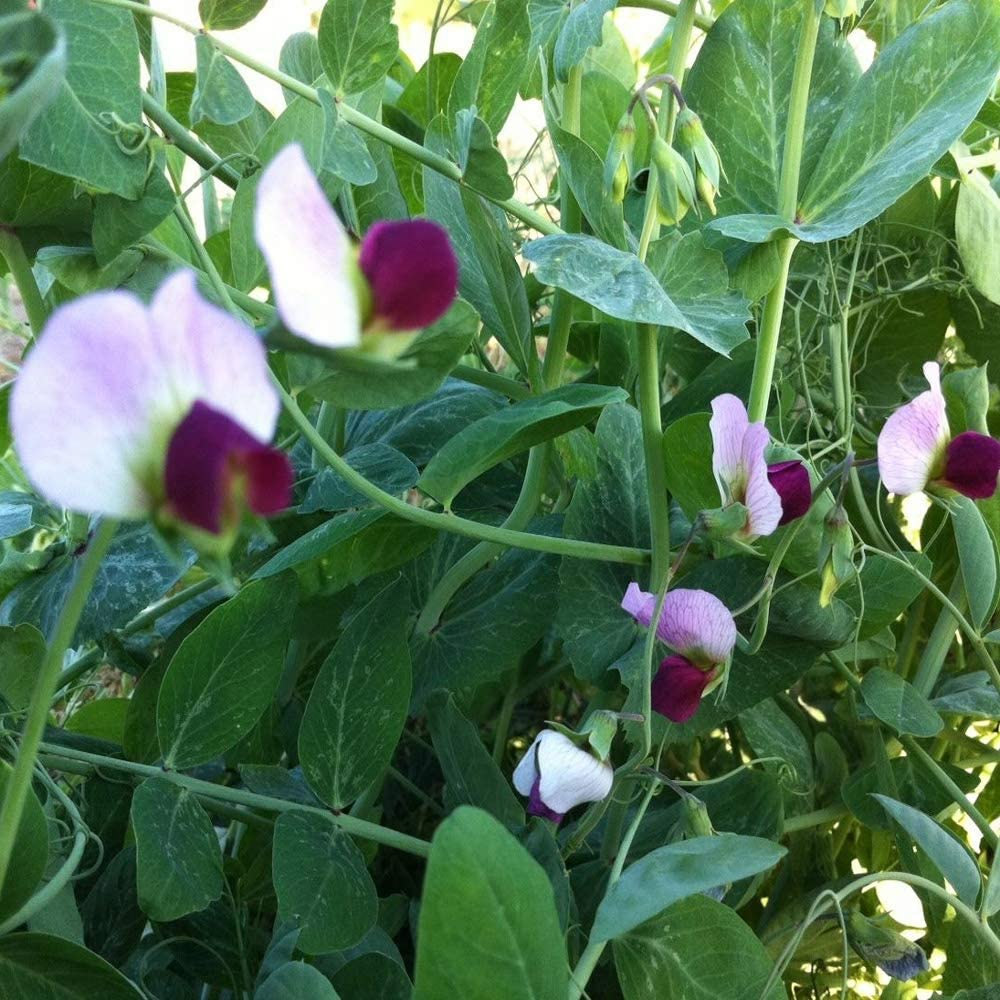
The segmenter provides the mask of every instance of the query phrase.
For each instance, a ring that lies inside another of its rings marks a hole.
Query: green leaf
[[[610,886],[598,909],[590,937],[590,941],[604,941],[622,937],[679,900],[771,869],[786,853],[786,848],[769,840],[723,833],[674,842],[653,851],[627,868],[617,882]]]
[[[639,414],[631,405],[612,405],[605,409],[597,422],[598,470],[593,480],[578,484],[566,515],[564,530],[567,537],[646,548],[650,545],[644,455]],[[638,577],[639,569],[611,563],[565,558],[560,565],[559,600],[556,626],[577,677],[598,683],[606,671],[637,642],[637,632],[632,618],[621,611],[621,601],[629,582]]]
[[[684,93],[691,107],[701,116],[706,130],[719,152],[726,174],[717,204],[722,217],[735,212],[772,213],[778,209],[778,190],[795,58],[800,42],[803,7],[801,0],[741,0],[727,7],[711,28],[686,79]],[[832,22],[824,22],[818,38],[811,81],[801,175],[805,183],[841,111],[846,96],[859,75],[859,67],[850,45],[838,37]]]
[[[195,86],[190,107],[190,122],[193,127],[203,120],[208,120],[220,125],[232,125],[246,118],[254,111],[255,100],[242,76],[206,35],[198,34],[195,39],[197,65]]]
[[[211,612],[179,646],[164,677],[157,702],[157,732],[166,767],[182,769],[206,762],[238,743],[261,717],[277,690],[297,599],[297,589],[290,579],[250,582],[236,596]]]
[[[566,82],[571,68],[580,64],[590,48],[599,46],[602,40],[604,16],[615,8],[618,0],[588,0],[571,8],[569,15],[558,34],[554,49],[554,67],[557,79],[562,82]]]
[[[365,90],[382,80],[388,72],[395,60],[398,52],[398,30],[392,22],[393,0],[327,0],[320,19],[318,35],[320,58],[331,87],[339,97]]]
[[[757,757],[777,756],[792,770],[791,780],[788,784],[796,795],[810,796],[815,786],[813,771],[812,750],[801,729],[782,709],[774,699],[768,699],[739,714],[740,728]],[[786,783],[782,775],[782,784]]]
[[[0,938],[0,995],[12,998],[30,998],[34,1000],[141,1000],[143,995],[114,967],[92,952],[63,938],[39,933],[17,933]]]
[[[514,185],[509,176],[506,160],[495,144],[489,126],[475,114],[475,109],[463,109],[457,113],[455,129],[458,162],[463,174],[463,181],[477,191],[496,199],[507,199],[514,195]]]
[[[334,809],[344,809],[380,777],[390,763],[406,719],[411,687],[410,659],[406,641],[405,618],[408,607],[406,588],[397,581],[386,587],[361,608],[347,624],[319,672],[306,705],[299,734],[299,754],[304,775],[317,796]]]
[[[325,976],[315,968],[302,961],[294,961],[281,966],[271,974],[254,994],[254,1000],[339,1000],[339,996]]]
[[[48,862],[49,848],[48,828],[46,816],[33,790],[29,787],[14,843],[12,857],[16,860],[10,866],[0,894],[0,921],[5,921],[19,910],[22,905],[27,902],[43,877]],[[4,800],[13,769],[6,761],[0,761],[0,802]],[[3,980],[3,975],[0,971],[0,984]]]
[[[346,462],[368,480],[390,494],[398,496],[413,486],[419,477],[419,473],[415,465],[401,452],[385,444],[375,443],[354,448],[343,456]],[[299,511],[304,514],[321,510],[338,511],[369,505],[371,501],[353,488],[340,476],[331,469],[325,468],[316,475],[299,507]]]
[[[353,185],[363,186],[371,183],[377,178],[377,168],[361,135],[356,128],[339,117],[335,98],[327,89],[321,88],[317,91],[324,116],[324,131],[322,161],[323,168],[332,174]]]
[[[47,107],[55,97],[64,79],[67,59],[65,38],[54,22],[42,14],[27,11],[6,14],[0,11],[0,66],[3,74],[0,89],[0,159],[6,157],[16,145],[21,134]]]
[[[975,502],[963,496],[956,496],[949,504],[965,589],[969,602],[970,618],[975,628],[980,629],[989,618],[996,604],[998,579],[996,547],[992,534]]]
[[[68,717],[64,725],[64,731],[80,734],[112,744],[122,745],[126,717],[131,699],[120,697],[105,697],[94,699],[83,704]]]
[[[962,170],[955,217],[955,234],[958,248],[966,274],[978,291],[993,303],[1000,305],[1000,196],[983,174],[977,170]]]
[[[332,977],[336,988],[342,1000],[365,1000],[374,996],[382,1000],[411,1000],[413,987],[403,966],[393,957],[373,951],[352,959]]]
[[[266,579],[326,555],[388,515],[382,507],[353,512],[334,517],[304,534],[286,546],[255,572],[255,579]]]
[[[281,814],[275,825],[272,864],[280,918],[299,926],[298,949],[307,954],[319,954],[344,949],[356,944],[375,923],[378,912],[377,894],[361,853],[350,837],[339,829],[331,817],[312,811],[294,810]]]
[[[92,235],[95,257],[99,265],[105,266],[109,264],[128,247],[151,232],[172,212],[177,202],[177,196],[161,170],[153,170],[142,194],[137,200],[125,199],[113,194],[99,195],[94,199],[94,221]]]
[[[660,915],[614,943],[614,957],[624,1000],[662,1000],[667,997],[688,1000],[705,1000],[724,997],[728,1000],[761,1000],[761,992],[772,970],[772,961],[764,947],[740,916],[732,909],[704,896],[696,895],[677,903]],[[785,1000],[786,992],[779,978],[765,1000]]]
[[[250,22],[264,7],[268,0],[199,0],[199,16],[204,27],[210,30],[229,30],[238,28]]]
[[[863,677],[861,691],[865,703],[875,716],[898,732],[924,738],[936,735],[943,727],[943,721],[926,699],[908,682],[898,675],[882,667],[874,667]]]
[[[131,12],[87,0],[46,0],[45,15],[55,21],[66,35],[68,51],[67,70],[56,97],[20,138],[20,156],[27,161],[80,180],[92,187],[128,198],[139,198],[146,180],[147,150],[125,153],[119,141],[127,148],[135,147],[141,135],[141,98],[138,42]],[[123,127],[137,131],[114,134]]]
[[[316,83],[324,73],[320,60],[318,42],[315,35],[306,31],[291,34],[283,43],[279,57],[279,69],[284,73],[310,86]],[[298,95],[284,87],[284,94],[286,105],[292,103]]]
[[[432,742],[445,779],[445,803],[451,810],[461,805],[476,806],[491,814],[508,828],[518,826],[524,823],[524,812],[506,777],[502,774],[483,744],[476,726],[464,717],[455,704],[454,699],[450,696],[433,698],[428,705],[428,721]]]
[[[164,777],[147,778],[136,790],[132,800],[131,819],[136,841],[139,903],[144,912],[154,921],[168,921],[199,911],[221,896],[223,889],[222,860],[220,845],[210,818],[192,793]]]
[[[933,819],[913,807],[881,794],[873,793],[873,797],[878,800],[889,815],[896,820],[925,853],[952,886],[960,899],[973,908],[976,904],[982,882],[978,866],[960,841]]]
[[[946,678],[937,689],[930,704],[939,712],[970,716],[979,719],[1000,719],[1000,696],[986,671],[976,671],[970,673]]]
[[[616,387],[576,384],[565,386],[511,405],[472,424],[446,444],[426,467],[417,484],[419,488],[449,508],[456,495],[469,483],[497,464],[536,445],[592,421],[604,406],[623,401],[626,397],[624,391]]]
[[[923,591],[923,583],[915,573],[878,553],[867,555],[857,583],[852,582],[839,591],[838,596],[853,609],[860,620],[859,639],[869,638],[890,625],[912,604]],[[923,553],[909,552],[904,555],[920,573],[928,577],[933,565]]]
[[[568,986],[566,955],[549,880],[541,868],[501,825],[484,811],[462,806],[439,826],[433,839],[425,880],[418,932],[414,1000],[494,1000],[564,1000]]]
[[[13,709],[20,710],[26,709],[35,685],[36,677],[40,671],[46,648],[44,636],[32,624],[22,624],[15,627],[7,626],[0,627],[0,694]]]

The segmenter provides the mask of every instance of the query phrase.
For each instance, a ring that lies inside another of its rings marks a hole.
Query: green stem
[[[782,832],[786,835],[818,826],[822,826],[836,822],[850,815],[849,810],[843,805],[832,805],[814,811],[789,817],[785,819]]]
[[[641,323],[636,330],[638,356],[638,405],[640,413],[650,519],[650,534],[652,546],[651,590],[658,591],[668,569],[670,554],[670,535],[669,510],[663,444],[660,399],[659,339],[657,327]]]
[[[588,982],[608,942],[604,940],[596,942],[591,941],[584,951],[572,972],[568,992],[568,1000],[578,1000],[584,994]],[[638,808],[631,824],[622,840],[609,877],[608,885],[609,889],[620,877],[636,834],[657,787],[656,782],[652,782]]]
[[[821,17],[822,0],[808,0],[793,72],[778,197],[778,214],[791,222],[796,215],[801,164],[804,146],[806,117],[813,65]],[[785,296],[792,256],[798,241],[790,236],[779,243],[780,268],[778,279],[768,295],[758,335],[748,410],[751,422],[763,421],[766,415],[772,384]]]
[[[929,696],[942,670],[949,651],[954,641],[958,621],[947,607],[942,607],[919,659],[916,673],[912,682],[915,688],[924,696]],[[947,596],[954,606],[962,610],[965,605],[965,588],[964,581],[960,569],[955,575]]]
[[[320,104],[317,90],[207,33],[203,29],[136,0],[95,0],[95,2],[127,10],[149,17],[159,18],[193,35],[205,37],[221,53],[315,104]],[[432,151],[358,111],[343,101],[338,101],[338,112],[341,118],[368,135],[394,148],[444,176],[459,183],[464,183],[461,169],[451,160]],[[500,199],[486,191],[478,192],[530,227],[544,234],[557,234],[562,230],[545,216],[514,199]]]
[[[283,812],[302,810],[323,815],[331,819],[348,834],[421,857],[428,857],[430,844],[422,840],[343,813],[334,813],[323,809],[227,786],[215,784],[162,768],[78,750],[56,744],[42,743],[43,751],[52,757],[84,762],[96,767],[117,770],[143,777],[161,777],[204,798],[237,804],[270,812]]]
[[[502,765],[506,749],[510,726],[514,710],[518,701],[518,676],[516,672],[504,696],[497,718],[492,754],[492,758],[498,766]]]
[[[47,319],[48,313],[40,292],[22,243],[13,229],[0,224],[0,254],[5,260],[22,299],[33,336],[37,337],[41,332]]]
[[[646,550],[630,547],[608,545],[567,538],[538,535],[491,526],[450,514],[436,513],[410,504],[383,491],[355,470],[325,442],[285,388],[276,379],[274,383],[288,413],[306,438],[333,469],[362,495],[407,520],[433,529],[498,543],[503,546],[520,548],[579,558],[645,566],[651,554]]]
[[[4,883],[31,783],[39,747],[48,717],[49,709],[67,648],[72,640],[101,562],[113,538],[117,525],[113,520],[106,520],[100,523],[80,559],[73,582],[48,643],[44,659],[33,689],[15,763],[9,778],[0,813],[0,891]]]
[[[617,5],[621,7],[651,10],[677,18],[683,4],[669,0],[624,0]],[[708,31],[714,23],[714,18],[696,13],[693,20],[694,25],[703,31]]]
[[[182,201],[178,199],[174,214],[185,234],[201,265],[201,269],[208,277],[222,305],[234,316],[243,317],[230,295],[227,288],[213,260],[202,242],[186,207]]]
[[[502,375],[459,363],[450,373],[451,377],[489,389],[516,401],[529,398],[531,394],[530,388],[522,383]]]

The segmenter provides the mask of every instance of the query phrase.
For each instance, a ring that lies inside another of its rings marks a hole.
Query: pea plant
[[[282,0],[201,0],[194,24],[164,0],[0,0],[0,710],[0,996],[5,1000],[663,1000],[866,997],[983,1000],[1000,995],[998,643],[1000,408],[991,378],[1000,361],[1000,4],[986,0],[438,0],[426,54],[402,54],[391,0],[327,0],[310,31],[290,35],[275,67],[234,45],[230,34]],[[663,28],[637,55],[619,31],[628,6]],[[166,29],[187,36],[194,72],[166,72],[160,42]],[[463,58],[437,44],[444,25],[465,21],[472,42]],[[540,130],[526,154],[510,145],[511,122],[534,114]],[[255,79],[278,83],[280,108],[260,104]]]

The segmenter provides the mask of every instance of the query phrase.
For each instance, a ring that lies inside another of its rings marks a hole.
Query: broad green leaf
[[[261,717],[277,690],[297,599],[297,589],[290,578],[250,582],[237,595],[217,608],[180,644],[163,679],[157,703],[157,732],[165,766],[182,769],[209,761],[241,740]]]
[[[241,27],[251,21],[264,7],[268,0],[199,0],[199,16],[204,27],[210,30],[229,30]]]
[[[315,811],[294,810],[280,815],[275,825],[272,865],[280,918],[299,926],[298,949],[307,954],[319,954],[344,949],[356,944],[374,924],[378,913],[377,894],[360,851],[349,836],[339,829],[332,818]]]
[[[952,886],[959,897],[969,906],[975,907],[982,882],[978,866],[962,843],[933,819],[913,807],[876,792],[873,796],[892,818],[897,821],[930,859]]]
[[[29,899],[44,875],[48,861],[49,841],[46,816],[33,790],[29,787],[13,848],[14,861],[10,866],[0,894],[0,921],[8,920]],[[5,761],[0,761],[0,801],[4,799],[13,768]],[[0,983],[4,977],[0,971]]]
[[[401,452],[385,444],[376,443],[352,449],[344,455],[345,461],[368,480],[387,492],[398,496],[413,486],[419,477],[419,473],[415,465]],[[318,472],[299,507],[299,511],[304,514],[321,510],[338,511],[353,507],[366,506],[371,502],[331,469],[327,468]]]
[[[5,158],[17,144],[20,135],[47,107],[57,94],[65,75],[67,58],[65,38],[54,22],[42,14],[27,11],[8,13],[0,10],[0,125],[0,159]]]
[[[994,916],[1000,909],[1000,865],[994,855],[986,885],[981,909],[987,918]]]
[[[77,179],[93,187],[128,198],[138,198],[146,181],[148,150],[137,147],[141,136],[141,100],[138,41],[131,12],[114,8],[89,0],[46,0],[45,15],[55,21],[66,35],[68,58],[66,74],[53,101],[21,136],[20,155],[25,160]],[[122,147],[136,150],[127,154]]]
[[[704,896],[696,895],[677,903],[660,915],[614,943],[614,958],[624,1000],[706,1000],[724,997],[728,1000],[761,1000],[761,993],[772,969],[772,959],[744,920],[732,909]],[[786,992],[780,978],[764,1000],[786,1000]]]
[[[64,725],[64,731],[76,733],[109,743],[122,745],[126,717],[131,699],[121,697],[117,698],[106,697],[94,699],[83,704],[69,716]]]
[[[302,961],[294,961],[281,966],[271,974],[254,994],[254,1000],[339,1000],[339,996],[327,978],[314,967]]]
[[[396,58],[398,51],[398,30],[392,22],[393,0],[327,0],[319,22],[318,35],[320,58],[331,87],[339,97],[365,90],[377,83],[386,75]]]
[[[129,200],[113,194],[99,195],[94,199],[94,221],[92,234],[95,257],[99,265],[108,265],[129,246],[155,229],[173,210],[177,202],[177,196],[161,170],[153,170],[139,199]]]
[[[410,659],[406,641],[405,618],[408,607],[406,588],[397,581],[382,589],[350,619],[318,673],[302,718],[298,744],[302,771],[316,795],[334,809],[344,809],[380,777],[390,763],[406,719],[411,687]]]
[[[978,291],[995,304],[1000,305],[1000,196],[983,174],[977,170],[962,170],[955,217],[955,235],[958,248],[966,274]]]
[[[432,742],[445,779],[445,803],[451,809],[464,805],[476,806],[492,814],[507,827],[514,827],[524,823],[524,812],[507,778],[502,774],[483,744],[477,728],[462,715],[452,697],[432,699],[428,707],[428,721]]]
[[[554,67],[557,79],[564,82],[568,79],[570,69],[580,64],[589,49],[600,45],[602,40],[604,16],[615,8],[617,0],[590,0],[572,7],[557,36],[554,51]]]
[[[137,883],[136,851],[134,846],[127,846],[116,854],[102,872],[80,907],[86,944],[114,965],[123,964],[132,953],[141,938],[148,921],[146,915],[139,906]]]
[[[677,901],[770,869],[785,855],[786,849],[779,844],[759,838],[722,833],[712,836],[698,837],[669,844],[653,851],[627,868],[610,888],[599,906],[590,937],[591,941],[605,941],[624,936]]]
[[[490,468],[542,442],[561,435],[594,419],[604,407],[624,400],[626,393],[616,387],[576,384],[565,386],[512,405],[472,424],[450,441],[428,464],[418,482],[419,488],[448,507],[464,487]]]
[[[395,958],[373,951],[352,959],[332,977],[341,1000],[365,1000],[375,995],[381,1000],[411,1000],[413,988],[405,969]]]
[[[143,995],[114,967],[92,952],[63,938],[41,933],[18,933],[0,937],[0,996],[38,1000],[142,1000]]]
[[[407,405],[427,397],[436,391],[467,350],[476,330],[478,318],[470,304],[459,298],[442,318],[418,334],[395,363],[340,352],[331,363],[322,367],[320,377],[309,385],[309,393],[319,399],[330,401],[341,407],[352,409],[381,409]]]
[[[979,630],[988,619],[996,603],[997,585],[998,581],[996,547],[991,533],[978,506],[971,500],[963,496],[956,496],[949,504],[965,589],[968,600],[972,624]]]
[[[736,0],[721,14],[709,32],[686,79],[684,91],[689,104],[701,117],[708,135],[718,148],[726,174],[717,203],[722,217],[735,212],[769,213],[777,210],[779,181],[795,57],[800,41],[803,8],[801,0]],[[845,97],[860,73],[850,45],[837,38],[833,22],[825,22],[819,33],[811,82],[801,177],[805,182],[838,117]]]
[[[209,816],[192,793],[164,777],[152,777],[145,780],[136,790],[132,800],[131,819],[135,836],[139,902],[144,912],[154,921],[172,920],[203,909],[221,896],[223,890],[222,857],[218,839]]]
[[[977,719],[1000,719],[1000,696],[987,673],[983,670],[970,673],[947,677],[937,689],[930,704],[939,712],[970,716]]]
[[[866,673],[862,681],[861,693],[867,706],[875,716],[898,732],[924,738],[936,735],[943,727],[943,721],[934,709],[915,687],[898,675],[882,667],[874,667]]]
[[[860,619],[859,639],[869,638],[894,622],[917,598],[924,588],[919,577],[899,564],[875,552],[868,555],[858,577],[857,583],[853,582],[838,591],[838,597],[851,607]],[[911,552],[905,554],[916,570],[929,576],[932,566],[930,561],[923,553]]]
[[[639,415],[634,407],[614,404],[604,410],[597,423],[598,469],[593,481],[578,483],[566,515],[564,534],[569,537],[644,548],[649,548],[649,523],[645,482],[645,463]],[[565,558],[560,567],[558,612],[556,626],[577,677],[599,683],[607,670],[636,643],[637,635],[633,620],[619,607],[629,581],[646,582],[638,568],[603,562]]]
[[[288,544],[255,572],[255,579],[266,579],[321,557],[328,553],[388,515],[382,507],[368,510],[353,512],[332,518]]]
[[[795,794],[809,796],[815,787],[813,771],[812,750],[801,729],[782,709],[774,699],[768,699],[739,714],[740,728],[757,757],[779,757],[792,772],[790,782],[781,774],[781,782],[789,785]]]
[[[477,808],[461,807],[439,826],[433,839],[425,880],[418,932],[414,1000],[495,1000],[564,1000],[569,985],[565,948],[556,913],[551,885],[542,869],[497,821]]]
[[[514,195],[514,187],[508,173],[506,160],[496,146],[488,125],[474,113],[474,109],[463,109],[456,114],[455,134],[458,162],[462,172],[464,182],[474,189],[495,199],[507,199]]]
[[[279,69],[284,73],[308,85],[312,85],[318,81],[323,74],[323,69],[320,61],[317,37],[310,32],[302,31],[290,35],[283,44],[279,56]],[[291,103],[298,95],[284,87],[284,93],[286,105]]]
[[[330,91],[320,87],[318,91],[321,106],[324,113],[324,131],[322,161],[323,168],[332,174],[353,185],[363,186],[373,182],[377,175],[377,168],[359,131],[338,115],[336,102]]]
[[[114,258],[105,266],[100,266],[90,247],[62,246],[54,245],[41,248],[36,255],[35,273],[39,280],[39,286],[44,295],[57,283],[76,295],[88,294],[95,291],[117,288],[133,276],[143,259],[143,253],[137,249],[128,249]]]
[[[206,119],[220,125],[232,125],[249,116],[254,110],[255,100],[248,86],[236,69],[207,36],[200,34],[195,39],[197,64],[195,88],[192,97],[190,112],[190,122],[193,127]]]
[[[31,624],[22,624],[15,627],[7,626],[0,627],[0,695],[15,710],[26,709],[42,664],[46,648],[44,636]]]

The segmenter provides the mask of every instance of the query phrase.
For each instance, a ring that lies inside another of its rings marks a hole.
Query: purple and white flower
[[[878,467],[883,483],[888,491],[904,497],[922,491],[930,485],[954,490],[973,499],[988,499],[995,493],[1000,465],[1000,442],[989,436],[969,430],[952,438],[946,412],[946,403],[941,388],[940,368],[936,362],[927,362],[922,369],[930,388],[896,410],[885,422],[877,442]]]
[[[657,637],[675,652],[663,660],[652,682],[652,707],[673,722],[685,722],[695,714],[706,688],[720,677],[732,654],[737,634],[735,622],[729,610],[721,600],[704,590],[678,588],[667,593],[656,629]],[[657,601],[656,595],[642,591],[637,583],[631,582],[620,605],[641,624],[648,627],[652,624]]]
[[[270,378],[264,347],[252,330],[199,296],[193,273],[184,271],[167,278],[148,308],[134,295],[120,290],[87,295],[55,311],[23,366],[14,385],[10,407],[13,435],[22,466],[35,487],[50,500],[76,511],[122,518],[166,517],[217,535],[235,528],[244,502],[255,514],[274,514],[290,503],[292,472],[287,456],[270,446],[281,405]]]
[[[747,540],[769,535],[779,527],[806,514],[811,504],[811,486],[807,469],[801,461],[794,460],[768,465],[765,455],[771,437],[763,423],[750,423],[746,407],[737,396],[726,393],[713,398],[710,425],[713,444],[713,471],[724,507],[738,502],[747,509],[747,520],[740,536]]]
[[[613,779],[613,769],[608,761],[601,761],[592,753],[580,747],[564,734],[553,730],[543,730],[537,736],[514,770],[513,783],[516,790],[528,799],[527,812],[559,823],[569,810],[582,803],[602,800],[610,793]]]
[[[291,332],[308,341],[330,348],[359,347],[363,333],[413,332],[432,324],[448,310],[457,295],[458,268],[448,235],[442,227],[426,219],[375,222],[357,250],[337,214],[333,210],[298,144],[283,148],[262,173],[256,193],[255,238],[268,266],[272,289],[282,321]]]

